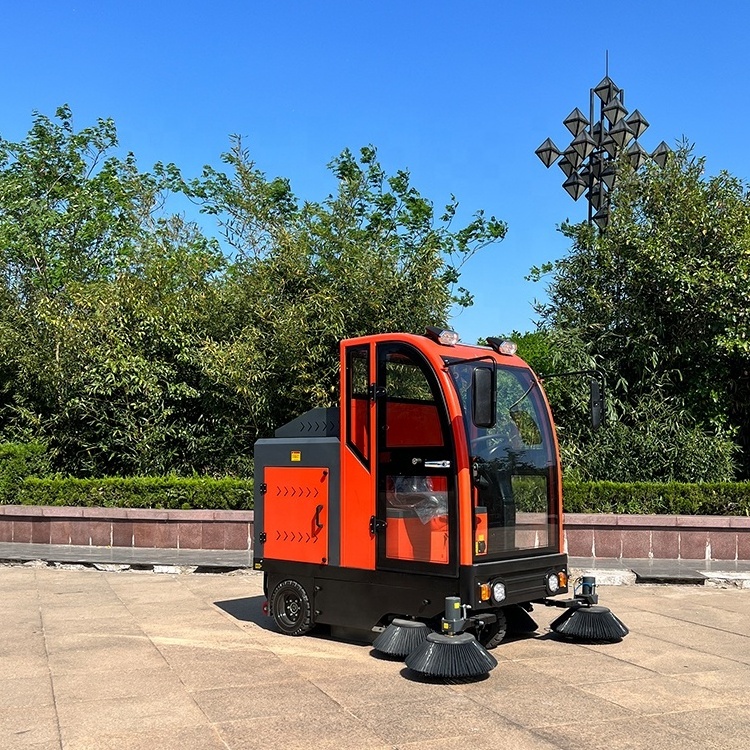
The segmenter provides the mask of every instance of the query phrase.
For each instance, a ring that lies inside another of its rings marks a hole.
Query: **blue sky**
[[[548,135],[562,147],[569,139],[561,121],[576,106],[588,112],[588,92],[604,75],[605,50],[609,50],[609,74],[625,92],[626,107],[639,109],[652,125],[640,140],[649,151],[663,139],[672,145],[684,135],[706,159],[709,175],[724,169],[750,180],[747,30],[750,26],[750,4],[731,0],[715,5],[694,0],[620,3],[389,1],[374,3],[352,1],[141,2],[4,0],[0,133],[11,140],[25,137],[34,109],[51,116],[59,104],[70,103],[79,128],[101,117],[114,117],[123,149],[134,152],[142,169],[149,170],[155,161],[174,161],[188,175],[197,175],[205,162],[217,165],[232,133],[242,134],[258,166],[270,176],[287,176],[301,199],[321,200],[335,187],[324,165],[343,148],[374,144],[386,169],[409,168],[414,185],[440,208],[455,193],[465,220],[479,207],[510,224],[507,239],[472,258],[461,280],[475,295],[475,305],[452,320],[464,340],[533,327],[532,300],[544,297],[544,286],[524,281],[530,267],[563,255],[567,244],[555,229],[561,221],[585,219],[584,200],[574,203],[560,187],[565,175],[556,167],[546,170],[533,152]]]

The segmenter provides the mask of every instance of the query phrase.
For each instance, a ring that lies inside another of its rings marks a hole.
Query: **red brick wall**
[[[750,517],[718,516],[672,516],[577,514],[565,514],[565,535],[568,554],[577,557],[616,558],[642,558],[700,560],[750,560]]]
[[[251,546],[254,514],[250,511],[170,510],[18,506],[0,506],[0,542],[77,545],[224,550],[249,550]]]
[[[19,506],[0,506],[0,542],[69,544],[73,545],[242,550],[251,549],[254,515],[252,511],[203,511]],[[575,557],[680,559],[693,560],[750,560],[750,518],[726,516],[657,516],[582,514],[565,514],[565,536],[567,553]]]

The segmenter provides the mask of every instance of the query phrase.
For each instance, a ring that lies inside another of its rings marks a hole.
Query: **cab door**
[[[375,460],[377,493],[375,527],[377,534],[376,566],[380,569],[457,575],[457,516],[454,448],[444,399],[435,374],[425,357],[413,346],[402,343],[379,343],[376,349],[376,380],[374,389],[376,424]]]

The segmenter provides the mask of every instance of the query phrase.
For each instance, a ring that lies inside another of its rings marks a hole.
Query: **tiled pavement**
[[[560,610],[537,609],[538,635],[504,643],[494,652],[500,664],[485,680],[460,685],[413,681],[402,663],[373,658],[369,647],[316,637],[288,638],[277,633],[262,612],[261,576],[255,573],[155,575],[132,571],[65,570],[32,563],[0,568],[0,748],[196,750],[325,748],[426,750],[450,747],[531,749],[630,748],[697,750],[750,747],[750,591],[733,587],[648,585],[601,587],[602,600],[630,627],[631,633],[622,643],[596,646],[561,643],[546,635],[546,627]]]

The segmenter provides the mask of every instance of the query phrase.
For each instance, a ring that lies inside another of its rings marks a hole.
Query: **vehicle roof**
[[[410,343],[422,351],[437,357],[452,357],[460,359],[470,359],[483,356],[494,359],[498,364],[521,367],[528,367],[527,363],[516,355],[506,355],[497,353],[489,346],[472,345],[461,342],[453,346],[442,345],[425,335],[393,332],[395,333],[377,334],[347,340],[343,343],[350,344],[355,343],[372,343],[399,342]]]

